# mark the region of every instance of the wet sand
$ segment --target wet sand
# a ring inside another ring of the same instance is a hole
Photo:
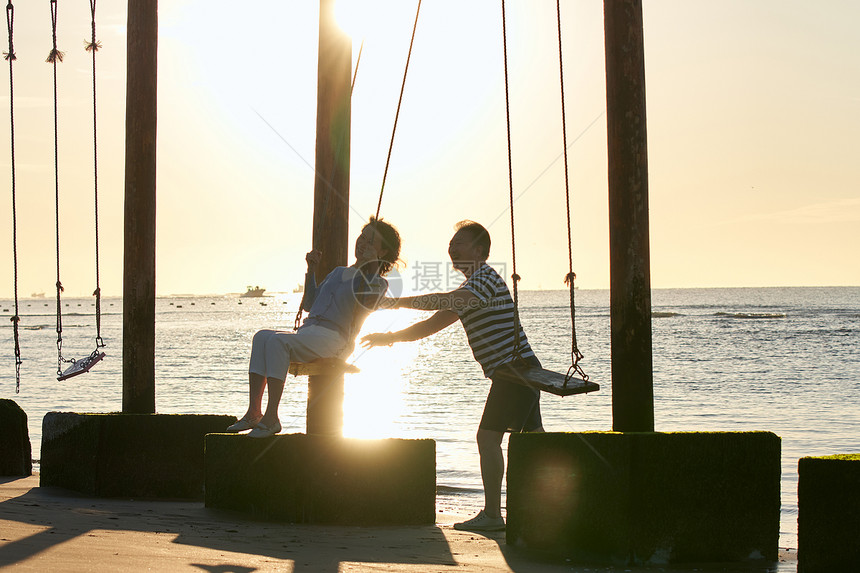
[[[0,478],[0,568],[18,571],[205,571],[223,573],[261,571],[309,572],[384,571],[431,572],[440,571],[495,572],[574,572],[707,571],[757,573],[795,573],[796,553],[780,552],[780,563],[764,566],[704,566],[635,568],[590,566],[547,560],[505,544],[504,532],[483,534],[455,531],[451,524],[469,516],[439,512],[434,526],[359,527],[296,525],[254,521],[239,515],[205,508],[202,502],[172,501],[143,501],[84,497],[58,488],[39,488],[38,475],[24,478]]]

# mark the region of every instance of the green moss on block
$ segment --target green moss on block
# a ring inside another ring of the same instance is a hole
[[[239,511],[260,517],[290,522],[352,524],[430,524],[435,522],[435,442],[431,440],[359,440],[303,434],[280,435],[267,439],[254,439],[243,435],[213,434],[206,437],[206,507]]]
[[[27,415],[15,401],[6,399],[0,399],[0,476],[28,476],[32,474],[32,455],[27,424]]]
[[[769,432],[722,433],[605,433],[535,434],[512,434],[508,462],[507,542],[563,556],[574,561],[632,565],[759,560],[777,560],[779,511],[780,439]]]
[[[823,456],[802,458],[802,460],[825,460],[848,461],[860,461],[860,453],[855,453],[851,454],[836,454],[827,456]]]
[[[203,448],[205,435],[225,428],[237,419],[233,416],[211,415],[106,414],[89,414],[49,412],[43,420],[43,430],[40,480],[41,486],[57,486],[96,496],[113,497],[203,499]]]
[[[824,457],[804,457],[799,460],[798,505],[798,570],[804,573],[812,573],[842,571],[854,571],[860,562],[860,481],[860,454],[840,454]]]

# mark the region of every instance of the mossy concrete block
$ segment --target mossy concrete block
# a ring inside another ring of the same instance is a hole
[[[770,432],[719,433],[597,433],[513,434],[510,439],[507,491],[507,542],[571,559],[575,562],[607,563],[618,565],[657,565],[697,562],[739,562],[751,560],[776,561],[779,529],[780,439]]]
[[[28,476],[32,474],[32,455],[27,423],[27,415],[15,401],[6,399],[0,399],[0,476]]]
[[[205,437],[205,503],[207,507],[234,510],[264,517],[290,516],[292,521],[301,521],[303,475],[308,444],[300,435],[281,435],[268,439],[257,439],[235,434],[210,434]]]
[[[205,465],[206,469],[205,502],[207,507],[239,511],[263,518],[298,523],[369,525],[431,524],[435,522],[435,441],[394,439],[360,440],[316,435],[294,434],[255,439],[243,435],[213,434],[206,437]]]
[[[87,414],[60,412],[48,412],[43,419],[40,482],[41,486],[57,486],[94,496],[107,497],[202,499],[204,479],[204,438],[206,434],[222,430],[237,420],[234,416],[216,415],[106,414]]]
[[[632,552],[634,562],[648,564],[710,562],[778,561],[778,549],[780,500],[780,466],[781,444],[779,437],[769,432],[692,432],[688,433],[646,433],[633,435],[631,513],[633,517]]]
[[[564,556],[582,562],[601,561],[604,555],[626,555],[630,533],[629,512],[631,441],[620,439],[618,434],[595,433],[577,433],[511,434],[507,475],[507,542],[540,551],[556,553],[563,549]]]
[[[798,505],[798,572],[807,573],[856,571],[860,563],[860,485],[860,453],[817,457],[804,457],[799,460]]]

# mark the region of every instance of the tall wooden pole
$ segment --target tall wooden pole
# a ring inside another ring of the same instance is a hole
[[[352,40],[338,27],[334,17],[334,0],[320,0],[317,115],[313,229],[313,246],[322,251],[322,258],[317,273],[317,282],[321,281],[335,266],[347,264],[348,256],[348,234],[351,106],[350,93],[352,58],[351,54]],[[333,376],[309,376],[307,419],[307,433],[314,434],[342,435],[343,423],[344,379],[342,374]]]
[[[158,33],[157,0],[129,0],[127,30],[126,154],[125,169],[124,242],[123,311],[123,413],[155,413],[155,246],[156,196],[156,109],[157,45]]]
[[[609,180],[610,285],[612,391],[613,431],[654,431],[649,239],[647,146],[643,25],[641,0],[604,0]]]

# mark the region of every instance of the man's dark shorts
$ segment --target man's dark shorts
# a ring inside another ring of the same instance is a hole
[[[540,391],[526,386],[500,379],[495,380],[491,377],[492,385],[485,406],[479,429],[501,432],[530,432],[542,427],[542,422],[539,403]],[[536,357],[530,357],[524,360],[529,364],[540,367],[540,363]]]

